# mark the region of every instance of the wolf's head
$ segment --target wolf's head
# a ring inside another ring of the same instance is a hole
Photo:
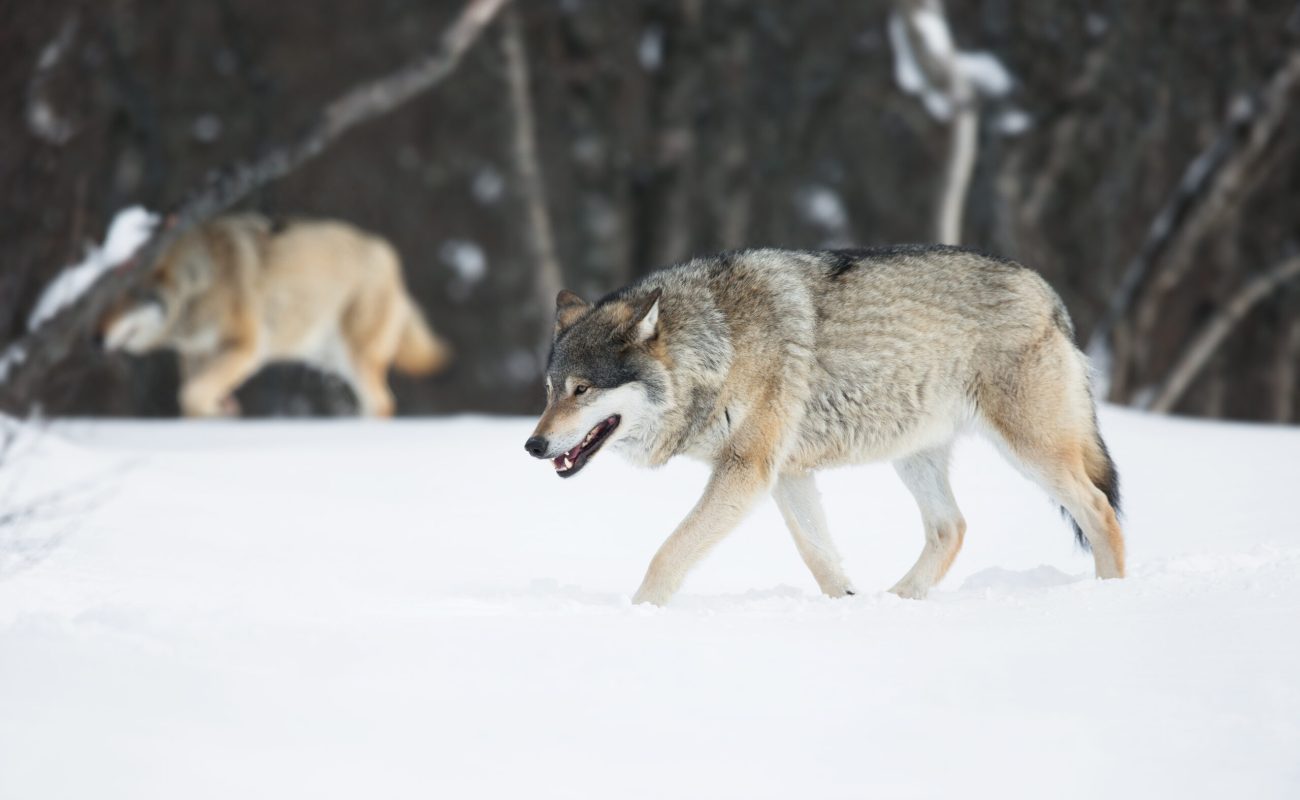
[[[168,346],[176,323],[188,302],[202,291],[210,280],[210,270],[206,255],[191,236],[183,239],[164,253],[141,284],[131,289],[112,306],[99,323],[96,339],[107,350],[139,354]]]
[[[525,448],[535,458],[551,460],[558,476],[569,477],[581,470],[592,456],[605,445],[644,446],[663,400],[667,379],[660,320],[660,289],[642,292],[632,291],[594,306],[570,291],[561,291],[557,298],[554,339],[546,373],[547,406]]]

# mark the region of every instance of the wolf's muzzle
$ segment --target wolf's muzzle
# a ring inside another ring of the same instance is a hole
[[[547,440],[543,437],[539,436],[533,436],[525,442],[525,450],[532,456],[536,458],[544,458],[548,448]]]

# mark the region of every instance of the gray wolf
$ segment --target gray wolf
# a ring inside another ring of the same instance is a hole
[[[443,368],[450,359],[450,347],[432,332],[404,286],[399,258],[389,242],[340,221],[296,221],[277,231],[259,214],[221,216],[184,235],[161,256],[145,284],[125,297],[103,319],[99,334],[106,349],[138,353],[164,348],[177,350],[181,367],[180,407],[186,416],[215,416],[238,412],[231,393],[266,364],[273,361],[302,361],[338,375],[352,386],[364,415],[389,416],[395,405],[386,377],[390,366],[412,374],[428,374]]]
[[[1124,540],[1118,520],[1118,476],[1097,427],[1086,361],[1074,344],[1072,325],[1058,297],[1037,274],[1019,265],[950,246],[904,246],[848,251],[748,250],[699,259],[655,273],[592,304],[566,290],[558,295],[553,342],[546,373],[547,406],[525,448],[534,457],[551,460],[560,477],[576,476],[603,448],[618,451],[641,465],[657,466],[680,454],[702,459],[713,467],[702,497],[656,553],[633,600],[664,605],[678,589],[691,567],[737,524],[764,494],[773,494],[803,559],[823,592],[834,597],[855,593],[830,536],[813,477],[818,469],[888,459],[920,505],[925,541],[919,559],[891,591],[919,599],[949,570],[967,528],[948,484],[948,459],[955,437],[969,428],[986,433],[1009,459],[1048,493],[1072,519],[1079,541],[1093,552],[1097,576],[1116,579],[1124,575]]]

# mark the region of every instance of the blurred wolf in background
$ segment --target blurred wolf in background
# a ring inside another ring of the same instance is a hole
[[[390,366],[417,376],[438,371],[450,361],[450,347],[431,331],[404,286],[399,258],[388,241],[337,221],[295,221],[276,231],[261,215],[241,214],[217,218],[186,234],[161,256],[146,284],[122,300],[103,320],[100,333],[106,349],[139,353],[168,347],[179,352],[181,368],[180,406],[186,416],[214,416],[238,412],[232,393],[269,361],[301,361],[339,375],[353,387],[364,415],[390,416],[395,404],[386,379]]]
[[[771,490],[803,558],[824,593],[834,597],[855,593],[829,535],[813,474],[819,468],[889,459],[920,505],[926,540],[919,559],[891,591],[919,599],[945,574],[961,546],[966,526],[948,484],[948,461],[955,436],[971,427],[987,433],[1006,456],[1056,500],[1073,520],[1080,544],[1091,548],[1099,578],[1124,575],[1124,541],[1118,521],[1118,474],[1098,431],[1086,360],[1074,345],[1072,325],[1056,293],[1035,273],[1013,263],[946,246],[905,246],[851,251],[752,250],[699,259],[649,276],[593,305],[566,290],[557,299],[554,339],[546,376],[547,406],[525,450],[552,463],[560,477],[574,476],[605,445],[651,467],[680,454],[702,458],[714,468],[703,496],[655,555],[634,601],[665,604],[694,564],[734,527],[761,497]]]

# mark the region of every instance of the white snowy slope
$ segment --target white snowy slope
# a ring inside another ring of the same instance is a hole
[[[1105,408],[1101,423],[1124,477],[1131,578],[1099,583],[1051,503],[977,439],[959,446],[953,483],[969,523],[966,547],[946,581],[924,602],[884,594],[921,548],[919,515],[888,465],[840,470],[821,480],[831,522],[861,595],[836,602],[819,596],[769,501],[709,557],[668,609],[633,608],[628,599],[654,550],[703,488],[704,467],[688,462],[644,472],[602,453],[574,480],[560,480],[522,451],[531,420],[266,423],[64,423],[6,471],[27,477],[6,502],[56,490],[69,481],[94,495],[78,526],[36,565],[0,576],[0,798],[519,798],[1298,797],[1300,782],[1300,429],[1171,421]]]

